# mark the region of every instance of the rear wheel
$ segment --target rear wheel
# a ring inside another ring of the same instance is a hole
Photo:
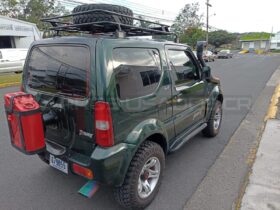
[[[221,102],[217,100],[213,109],[211,113],[210,119],[209,120],[207,124],[207,126],[202,132],[205,136],[210,137],[215,137],[219,132],[221,126],[222,118],[222,104]]]
[[[129,167],[126,177],[122,186],[114,189],[114,194],[117,202],[122,206],[126,208],[136,209],[140,209],[144,208],[152,202],[158,191],[162,177],[163,170],[165,166],[165,155],[160,145],[156,143],[149,141],[145,141],[140,147],[133,158]]]

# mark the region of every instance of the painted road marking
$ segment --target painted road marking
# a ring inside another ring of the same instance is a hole
[[[271,103],[270,103],[268,111],[266,116],[264,120],[267,121],[269,119],[275,119],[277,114],[278,108],[278,104],[280,96],[280,84],[278,84],[278,85],[275,89],[274,93],[271,99]]]

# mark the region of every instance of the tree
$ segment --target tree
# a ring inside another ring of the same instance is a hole
[[[222,30],[216,30],[218,31],[209,32],[209,44],[214,45],[216,47],[218,47],[224,44],[228,44],[235,40],[236,36],[233,34],[226,32],[228,31]]]
[[[18,9],[20,8],[17,7],[18,1],[16,0],[1,0],[0,10],[0,14],[6,16],[12,17],[16,17],[18,13]]]
[[[185,7],[184,7],[176,18],[174,23],[171,27],[172,31],[173,31],[179,36],[180,36],[190,27],[199,28],[203,26],[202,19],[203,15],[199,14],[198,15],[199,9],[199,3],[193,3],[189,4],[186,4]]]
[[[180,37],[180,42],[185,43],[186,43],[194,49],[196,47],[197,41],[201,41],[206,39],[205,38],[206,32],[200,28],[194,27],[189,27]]]
[[[46,28],[46,23],[40,21],[41,18],[59,15],[62,15],[68,12],[65,9],[60,3],[56,4],[55,5],[55,0],[41,1],[43,0],[29,0],[24,10],[23,14],[20,18],[20,19],[25,20],[29,22],[36,23],[37,27],[41,29]]]
[[[38,26],[39,29],[43,29],[46,27],[46,23],[41,22],[40,20],[41,18],[53,16],[66,14],[70,13],[59,3],[55,3],[57,2],[54,0],[2,0],[3,2],[0,6],[0,14],[14,18],[17,18],[26,21],[34,23]]]

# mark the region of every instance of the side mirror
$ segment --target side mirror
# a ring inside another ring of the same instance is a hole
[[[203,67],[202,68],[202,74],[203,78],[208,79],[212,78],[211,77],[211,68],[209,66],[205,66]]]
[[[204,47],[208,44],[207,43],[206,41],[198,41],[197,43],[197,47],[196,49],[197,53],[197,57],[202,66],[203,67],[205,67],[206,66],[204,61],[203,58],[203,51]]]

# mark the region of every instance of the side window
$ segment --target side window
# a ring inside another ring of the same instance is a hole
[[[156,50],[151,49],[133,48],[117,48],[113,50],[113,61],[114,71],[116,82],[116,86],[118,97],[123,100],[135,98],[143,96],[148,95],[154,92],[157,87],[161,77],[162,72],[161,72],[159,52]]]
[[[175,84],[178,85],[195,81],[199,79],[198,71],[197,67],[193,62],[188,55],[186,51],[180,50],[168,50],[168,54],[170,65],[172,69],[173,79],[175,80]]]

